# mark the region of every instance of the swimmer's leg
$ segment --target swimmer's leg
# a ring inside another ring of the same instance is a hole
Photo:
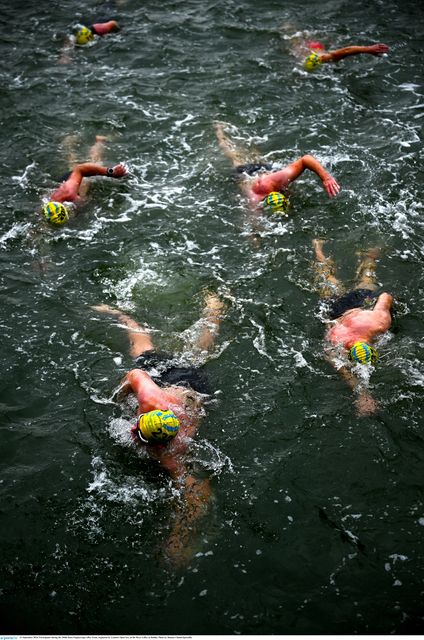
[[[74,134],[68,135],[63,138],[61,145],[66,155],[67,163],[70,172],[78,162],[78,159],[76,153],[76,148],[77,136]]]
[[[185,344],[184,350],[193,356],[193,352],[203,352],[208,351],[212,348],[215,339],[219,331],[220,324],[222,319],[225,306],[217,295],[206,290],[204,294],[204,306],[201,318],[197,321],[189,328],[183,332],[183,336]]]
[[[224,154],[232,163],[234,167],[244,164],[249,163],[249,155],[248,151],[237,148],[233,140],[225,132],[226,123],[220,122],[214,122],[214,129],[220,147]]]
[[[213,345],[215,338],[218,333],[225,305],[216,294],[207,291],[205,294],[202,326],[201,331],[196,340],[196,346],[202,350],[209,350]]]
[[[129,342],[129,353],[132,357],[136,358],[146,351],[151,351],[154,347],[149,332],[143,328],[135,321],[121,311],[103,303],[102,305],[97,305],[90,307],[95,311],[117,317],[119,323],[121,323],[125,328],[128,334]]]
[[[314,266],[316,283],[319,289],[320,297],[325,298],[333,297],[336,295],[340,295],[344,292],[344,288],[341,282],[334,276],[335,266],[333,260],[325,256],[322,249],[325,240],[314,239],[312,243],[315,253],[315,259]]]
[[[356,272],[356,282],[355,289],[369,289],[374,291],[377,289],[376,268],[376,263],[379,253],[379,249],[376,247],[367,250],[363,255]]]
[[[108,138],[105,136],[96,135],[96,140],[90,149],[89,153],[89,157],[90,161],[95,162],[101,164],[103,163],[103,155],[105,144]]]

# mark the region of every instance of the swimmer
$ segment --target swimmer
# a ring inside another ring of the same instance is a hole
[[[381,43],[368,46],[358,46],[354,45],[331,51],[326,52],[323,43],[316,41],[308,41],[302,49],[303,57],[306,55],[304,62],[304,68],[309,71],[312,71],[322,64],[325,63],[337,62],[347,57],[363,54],[367,54],[376,56],[388,53],[390,48],[386,45]]]
[[[120,30],[120,26],[116,20],[110,20],[105,22],[96,22],[88,27],[83,25],[79,25],[77,26],[73,35],[67,39],[62,49],[61,55],[59,59],[59,63],[64,64],[71,62],[70,54],[75,46],[83,46],[94,41],[97,37],[101,37]]]
[[[366,252],[357,269],[355,287],[346,293],[342,283],[334,276],[334,262],[325,256],[322,248],[325,241],[316,239],[312,242],[315,253],[315,268],[317,284],[322,298],[327,300],[329,305],[328,317],[331,324],[326,334],[327,347],[326,356],[347,384],[357,394],[355,405],[359,416],[369,416],[375,414],[378,408],[377,403],[367,390],[362,387],[360,382],[347,363],[340,365],[340,346],[346,356],[353,364],[375,364],[379,356],[373,345],[376,338],[389,330],[392,321],[391,312],[393,297],[388,293],[376,294],[376,262],[378,255],[378,249],[370,249]]]
[[[258,209],[259,205],[276,212],[287,213],[289,205],[287,191],[289,184],[295,180],[307,169],[317,174],[321,181],[323,186],[329,197],[335,197],[341,189],[337,182],[312,155],[305,155],[291,163],[281,170],[273,170],[272,164],[261,159],[258,152],[254,150],[253,155],[244,150],[239,149],[225,132],[226,123],[216,122],[214,128],[219,145],[226,157],[232,162],[240,189],[247,197],[252,207]]]
[[[106,167],[101,164],[102,155],[104,144],[106,137],[102,136],[96,136],[96,143],[90,148],[90,157],[93,162],[87,162],[75,164],[69,172],[63,176],[61,184],[58,187],[49,197],[49,201],[44,204],[43,209],[43,215],[48,222],[54,225],[61,225],[68,222],[71,208],[68,204],[78,205],[83,203],[88,192],[89,183],[82,179],[97,176],[103,176],[113,178],[122,178],[128,174],[126,167],[122,164],[118,164],[112,167]]]
[[[209,478],[200,478],[189,469],[185,456],[191,440],[196,434],[202,414],[202,405],[209,392],[207,377],[202,367],[186,367],[175,365],[171,355],[155,350],[149,333],[131,318],[119,310],[106,305],[92,306],[95,311],[114,316],[127,331],[130,345],[130,354],[135,360],[135,367],[127,373],[114,397],[119,400],[129,393],[134,393],[138,401],[137,420],[131,432],[135,445],[145,448],[151,458],[156,461],[181,489],[181,498],[175,517],[171,533],[166,544],[165,555],[174,567],[185,566],[193,555],[193,535],[197,522],[207,513],[211,490]],[[199,323],[200,330],[192,347],[205,355],[212,347],[221,322],[224,305],[215,294],[206,293],[203,315]]]

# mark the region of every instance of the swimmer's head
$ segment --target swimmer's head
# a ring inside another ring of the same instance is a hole
[[[288,214],[289,206],[289,201],[287,197],[283,193],[274,191],[269,193],[263,201],[264,208],[273,212],[276,213]]]
[[[84,45],[93,40],[94,38],[93,31],[85,26],[80,26],[82,27],[79,27],[75,34],[75,41],[77,45]]]
[[[166,443],[173,439],[177,435],[179,428],[179,420],[172,411],[168,410],[164,411],[158,410],[154,410],[139,416],[137,424],[138,428],[137,432],[142,442],[151,444]]]
[[[62,225],[66,223],[69,219],[69,214],[68,210],[66,206],[59,202],[50,201],[43,206],[43,214],[46,220],[50,223],[54,225]]]
[[[310,41],[306,43],[309,49],[310,49],[313,51],[324,51],[325,49],[324,45],[321,42],[317,41]]]
[[[307,71],[311,71],[321,64],[321,61],[320,56],[315,53],[311,53],[306,59],[304,63],[304,67]]]
[[[370,345],[364,342],[358,341],[348,350],[348,356],[351,361],[360,364],[366,364],[370,363],[374,365],[378,358],[378,354],[376,350]]]

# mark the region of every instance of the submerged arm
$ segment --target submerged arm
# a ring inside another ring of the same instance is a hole
[[[194,554],[199,531],[199,522],[207,514],[211,493],[210,479],[196,477],[189,472],[185,460],[185,454],[188,444],[188,439],[185,435],[177,444],[176,440],[167,447],[154,451],[153,446],[149,452],[167,472],[175,482],[181,491],[173,517],[171,529],[164,548],[164,555],[175,568],[180,568],[187,566]]]
[[[207,514],[211,493],[210,480],[206,478],[201,479],[187,474],[184,480],[183,493],[175,513],[171,531],[166,543],[164,551],[165,555],[172,565],[177,568],[181,568],[188,565],[194,554],[198,521]]]
[[[356,393],[355,405],[358,416],[363,417],[373,415],[378,411],[378,405],[376,401],[366,389],[362,388],[360,380],[356,377],[348,366],[344,365],[340,367],[337,366],[335,358],[332,354],[327,354],[326,359],[336,370],[337,372],[349,387],[352,391]]]

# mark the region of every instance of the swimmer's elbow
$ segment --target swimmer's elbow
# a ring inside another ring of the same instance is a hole
[[[140,369],[132,369],[126,375],[125,379],[133,392],[138,396],[143,393],[149,388],[156,385],[147,372]]]
[[[138,369],[133,369],[128,372],[123,380],[124,384],[128,385],[131,390],[136,392],[139,383],[140,375],[141,371]]]
[[[302,156],[300,160],[302,168],[302,171],[306,169],[308,169],[312,171],[317,172],[319,171],[321,166],[317,159],[312,155],[308,154]]]

